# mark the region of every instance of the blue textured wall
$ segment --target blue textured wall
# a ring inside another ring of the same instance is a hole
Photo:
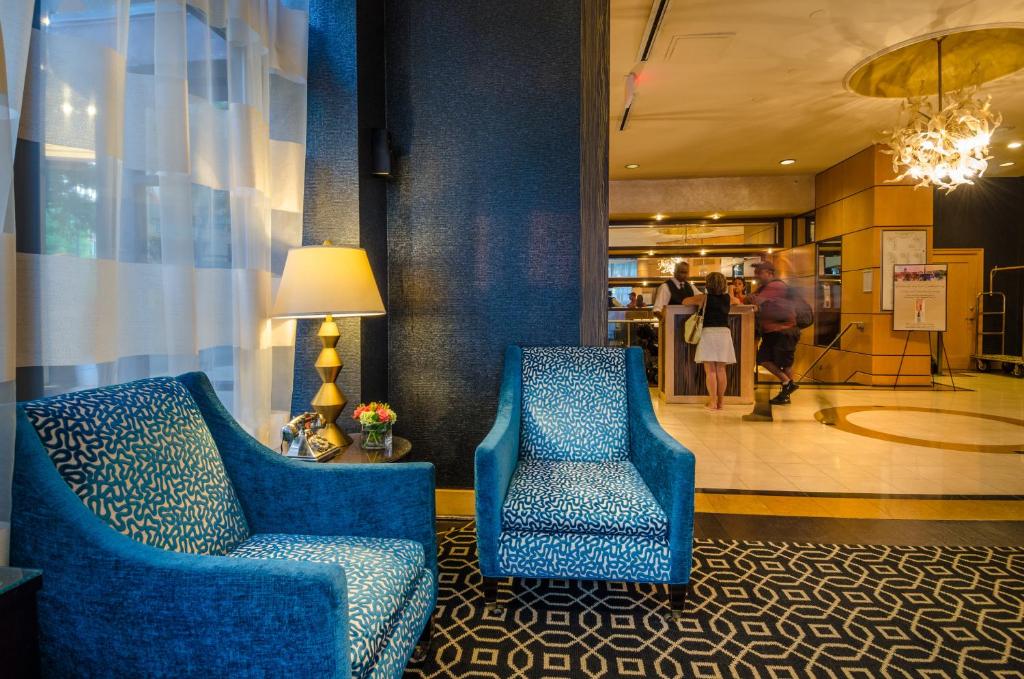
[[[479,3],[470,1],[392,0],[388,3],[388,117],[398,152],[397,176],[388,193],[390,397],[399,414],[398,432],[412,440],[418,457],[435,462],[439,487],[473,487],[473,451],[493,423],[503,350],[507,344],[578,344],[580,308],[580,13],[579,2],[536,0]]]
[[[338,245],[358,245],[360,240],[359,221],[359,168],[357,142],[358,94],[356,38],[356,0],[309,0],[309,25],[307,150],[304,201],[303,244],[317,244],[328,238]],[[298,321],[292,408],[293,413],[310,410],[309,404],[321,383],[313,365],[321,346],[316,334],[320,321]],[[337,382],[350,401],[339,421],[340,426],[350,428],[347,416],[361,395],[360,321],[356,319],[340,319],[339,324],[342,334],[337,347],[345,366]]]

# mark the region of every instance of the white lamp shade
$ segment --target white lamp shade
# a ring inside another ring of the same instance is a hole
[[[341,317],[382,315],[386,312],[364,249],[359,248],[328,246],[301,247],[288,252],[281,281],[271,314],[276,318],[321,318],[329,315]]]

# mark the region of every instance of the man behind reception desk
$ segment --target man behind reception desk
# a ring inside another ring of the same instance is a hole
[[[688,281],[689,271],[689,265],[686,261],[676,263],[673,277],[661,284],[657,289],[653,305],[653,312],[660,317],[666,305],[680,305],[683,300],[696,294],[697,292],[692,284]]]

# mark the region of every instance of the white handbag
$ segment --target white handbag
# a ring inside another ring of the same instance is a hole
[[[684,340],[690,344],[698,344],[703,330],[704,316],[707,299],[707,295],[705,294],[698,311],[690,316],[685,322],[684,327]]]

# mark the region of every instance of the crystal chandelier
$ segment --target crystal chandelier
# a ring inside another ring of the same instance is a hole
[[[662,274],[671,275],[674,273],[675,266],[680,262],[684,261],[682,257],[673,257],[669,258],[662,258],[659,262],[659,269]]]
[[[980,99],[975,96],[976,88],[965,88],[953,93],[949,104],[943,105],[942,72],[942,38],[938,38],[938,98],[935,106],[925,97],[909,98],[902,107],[900,117],[905,122],[895,131],[885,133],[890,135],[886,152],[893,156],[893,170],[898,175],[893,181],[899,181],[909,177],[919,181],[918,186],[936,186],[949,193],[962,184],[973,184],[973,179],[981,176],[987,168],[989,157],[988,152],[992,133],[1002,121],[1001,115],[990,110],[990,98]]]

